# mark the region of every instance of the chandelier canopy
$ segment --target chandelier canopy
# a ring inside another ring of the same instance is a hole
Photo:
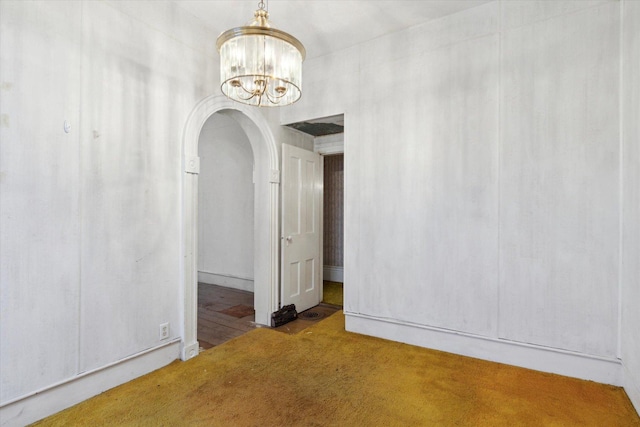
[[[301,42],[286,32],[273,28],[268,21],[268,12],[265,8],[264,1],[261,0],[252,20],[244,26],[233,28],[222,33],[217,40],[217,48],[220,54],[220,75],[222,92],[231,99],[246,104],[257,106],[282,106],[294,103],[300,98],[302,86],[302,65],[306,52]]]

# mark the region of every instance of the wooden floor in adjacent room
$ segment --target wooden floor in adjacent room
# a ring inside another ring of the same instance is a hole
[[[210,284],[198,283],[198,309],[197,330],[200,347],[205,350],[223,343],[255,328],[261,326],[255,324],[255,314],[253,310],[254,293]],[[298,314],[298,319],[274,329],[289,334],[294,334],[306,328],[340,310],[341,306],[321,303],[320,305]]]
[[[210,284],[198,283],[198,302],[197,337],[201,348],[207,349],[225,342],[255,328],[255,315],[253,311],[254,293]],[[247,308],[245,313],[242,312],[245,307]]]

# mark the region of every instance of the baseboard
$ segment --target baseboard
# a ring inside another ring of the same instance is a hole
[[[609,359],[556,349],[504,340],[484,337],[448,330],[407,323],[390,319],[386,319],[346,312],[346,331],[353,332],[447,352],[525,368],[619,386],[623,384],[623,368],[619,359]]]
[[[0,407],[0,425],[4,427],[27,425],[72,406],[107,390],[163,367],[177,359],[180,354],[180,341],[176,340],[137,354],[102,368],[82,374],[71,379],[12,401]]]
[[[325,265],[323,268],[323,280],[337,282],[343,283],[343,267],[335,266],[329,266]]]
[[[624,382],[623,386],[637,413],[640,414],[640,381],[632,375],[630,371],[625,367],[623,362],[624,376]]]
[[[253,279],[243,278],[227,275],[218,274],[207,272],[198,271],[198,282],[217,285],[235,289],[253,292],[254,290],[254,283]]]
[[[192,358],[197,356],[199,353],[199,343],[200,342],[196,341],[191,343],[190,344],[181,346],[180,357],[182,361],[185,361]]]

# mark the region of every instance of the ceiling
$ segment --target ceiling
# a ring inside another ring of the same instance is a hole
[[[265,0],[270,16],[272,26],[291,34],[300,40],[306,48],[307,59],[323,56],[332,52],[339,51],[370,40],[458,12],[478,6],[493,0],[296,0]],[[253,18],[253,13],[258,7],[259,0],[173,0],[181,7],[203,21],[215,35],[232,28],[244,25]],[[342,115],[289,124],[289,127],[316,137],[343,132],[344,124]],[[213,46],[216,40],[210,40]]]
[[[341,50],[372,39],[486,3],[492,0],[331,0],[264,0],[268,7],[271,22],[274,27],[292,34],[302,42],[307,52],[307,59],[322,56],[332,52]],[[173,0],[180,6],[202,20],[216,35],[228,29],[244,25],[253,17],[253,13],[258,7],[258,0]]]

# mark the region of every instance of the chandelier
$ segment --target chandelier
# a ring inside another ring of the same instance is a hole
[[[220,68],[221,90],[229,99],[255,106],[284,106],[295,102],[301,97],[302,63],[305,57],[305,48],[299,40],[285,32],[271,27],[268,21],[269,16],[263,0],[261,0],[252,20],[244,26],[233,28],[222,33],[217,40],[217,48],[220,54]]]

